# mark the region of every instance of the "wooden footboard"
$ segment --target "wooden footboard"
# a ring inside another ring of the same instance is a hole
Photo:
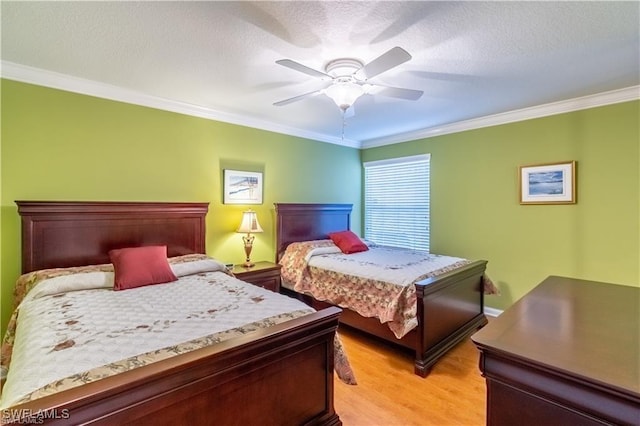
[[[340,323],[372,335],[410,350],[415,353],[414,373],[425,378],[434,364],[449,350],[488,322],[484,314],[483,277],[487,262],[483,260],[473,262],[466,266],[438,277],[424,280],[416,283],[417,308],[418,326],[398,340],[385,323],[381,324],[377,318],[366,318],[351,310],[344,308],[340,319]],[[318,310],[332,305],[325,302],[318,301],[307,295],[301,296],[301,300]]]
[[[486,324],[487,320],[483,312],[484,306],[483,274],[486,268],[487,261],[482,260],[473,262],[467,266],[434,278],[430,278],[416,283],[416,293],[418,302],[417,313],[420,322],[417,332],[415,346],[416,352],[415,373],[423,377],[427,375],[431,366],[450,349],[477,329]]]
[[[313,424],[337,425],[342,424],[333,407],[334,334],[338,325],[339,309],[330,308],[322,311],[205,348],[181,355],[7,409],[2,412],[3,424],[45,423],[50,424],[102,424],[205,425],[210,424],[239,425],[262,424],[282,425]]]

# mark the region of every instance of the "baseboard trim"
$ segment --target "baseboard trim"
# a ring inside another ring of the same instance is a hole
[[[485,306],[484,309],[484,313],[489,316],[493,317],[497,317],[503,313],[505,311],[498,309]]]

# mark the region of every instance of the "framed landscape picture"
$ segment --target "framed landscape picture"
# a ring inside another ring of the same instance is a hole
[[[520,204],[576,204],[576,161],[565,162],[524,166],[520,166],[519,171],[520,195]]]
[[[224,193],[223,200],[224,204],[263,204],[263,175],[259,172],[255,172],[231,170],[224,169]]]

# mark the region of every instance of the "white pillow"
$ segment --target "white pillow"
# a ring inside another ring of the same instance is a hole
[[[194,261],[172,264],[170,266],[174,274],[178,277],[200,273],[205,272],[226,271],[226,266],[220,262],[211,258],[198,260]]]
[[[85,272],[59,276],[46,279],[37,284],[28,294],[28,299],[36,299],[42,297],[66,292],[102,288],[113,288],[114,284],[114,272],[108,272],[94,271],[96,272]]]

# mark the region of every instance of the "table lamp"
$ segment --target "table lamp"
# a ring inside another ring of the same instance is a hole
[[[246,255],[246,260],[243,266],[248,268],[255,265],[250,261],[250,256],[252,249],[252,245],[255,238],[254,233],[264,232],[258,221],[256,212],[249,210],[243,212],[242,220],[240,225],[236,232],[241,233],[247,233],[242,238]]]

